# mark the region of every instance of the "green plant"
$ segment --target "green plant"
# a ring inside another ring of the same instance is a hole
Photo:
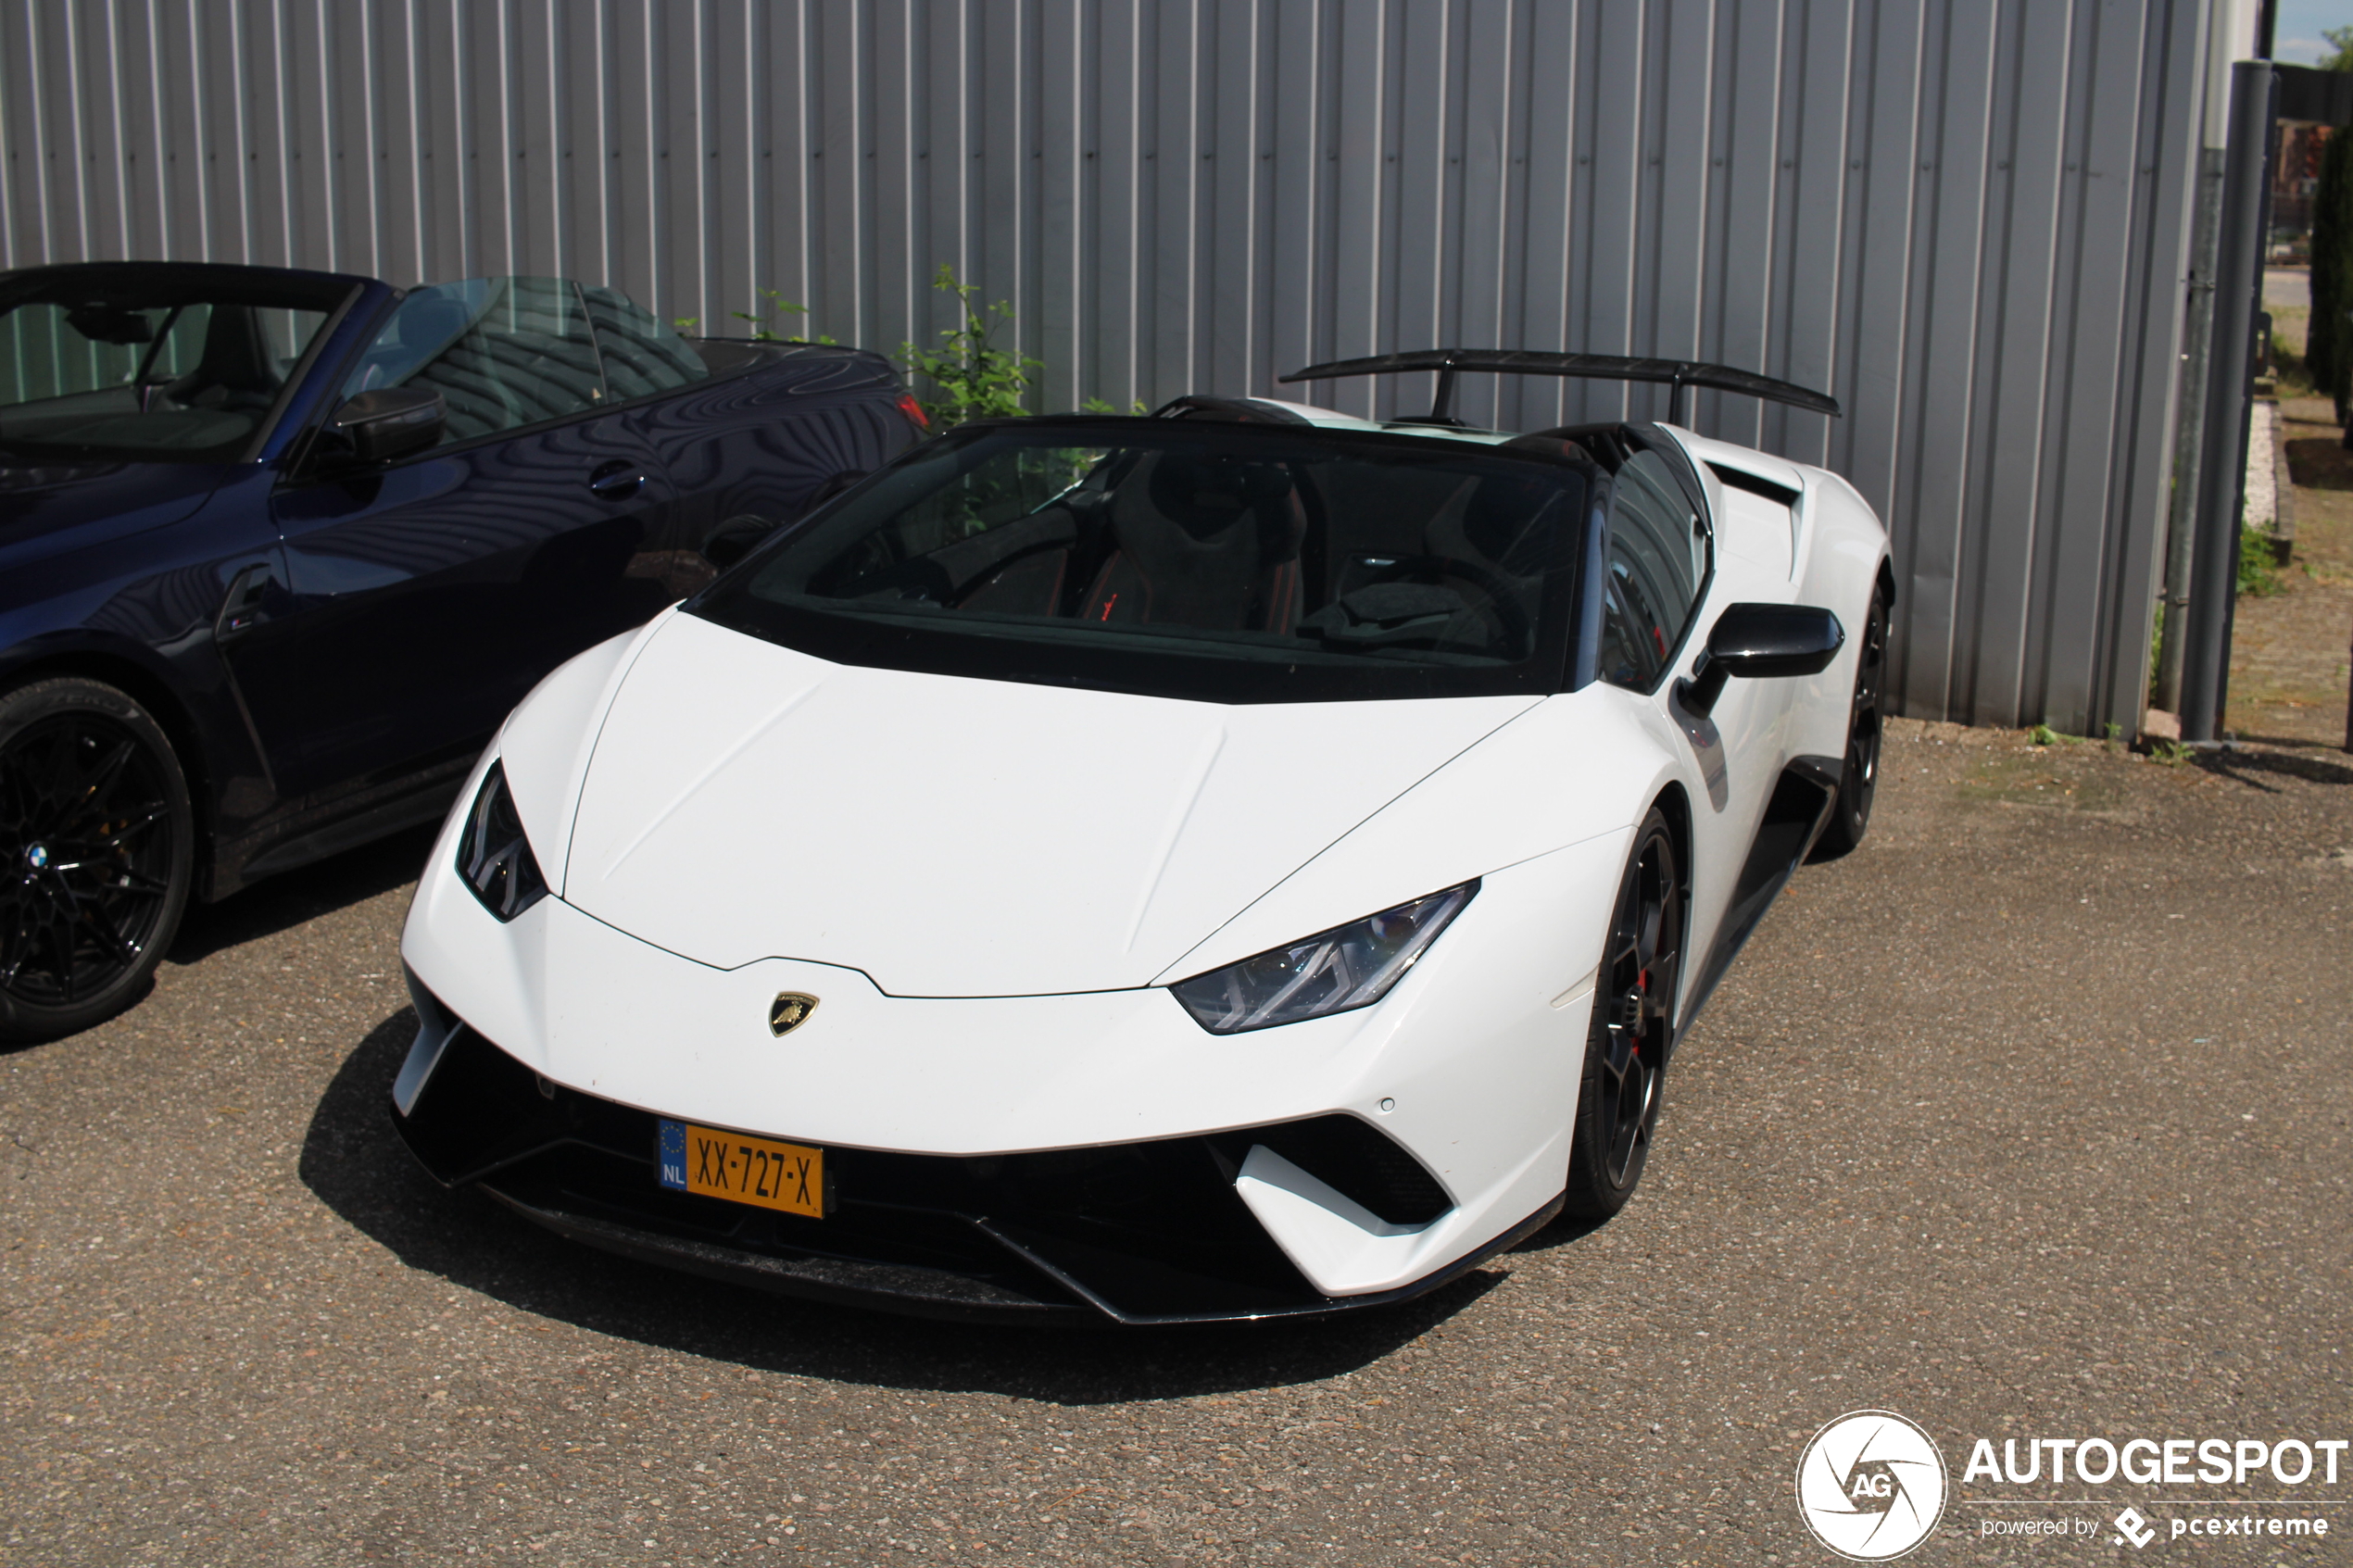
[[[1120,411],[1114,404],[1099,396],[1089,396],[1081,403],[1080,411],[1088,414],[1098,415],[1117,415]],[[1135,417],[1145,417],[1151,412],[1148,405],[1139,398],[1133,402],[1129,413]]]
[[[761,312],[734,311],[729,313],[736,318],[754,324],[753,340],[832,345],[837,341],[830,335],[823,334],[811,338],[779,332],[772,329],[774,324],[781,324],[786,316],[809,314],[805,306],[787,300],[776,289],[761,289],[755,292],[769,302],[769,309]]]
[[[749,335],[752,341],[833,345],[838,340],[824,334],[812,338],[786,334],[773,330],[786,315],[808,315],[807,307],[785,299],[778,289],[759,289],[755,293],[770,301],[770,309],[761,312],[733,311],[729,314],[736,319],[753,323],[756,330]],[[682,334],[691,334],[699,324],[699,318],[682,317],[673,319],[673,327]]]
[[[2038,722],[2030,729],[2028,735],[2031,744],[2037,746],[2048,746],[2057,744],[2062,738],[2057,733],[2046,724]]]
[[[901,345],[900,362],[911,375],[923,378],[936,389],[936,397],[922,404],[939,429],[976,419],[1026,414],[1025,396],[1043,361],[991,345],[992,333],[1013,319],[1011,305],[1001,300],[984,309],[977,302],[978,285],[960,282],[950,264],[940,265],[934,287],[957,297],[961,324],[939,332],[939,348],[928,351],[909,341]]]
[[[2253,527],[2242,527],[2239,538],[2236,591],[2241,596],[2270,596],[2282,591],[2284,585],[2274,565],[2272,538],[2267,531]]]
[[[2309,362],[2296,348],[2286,336],[2275,329],[2271,337],[2271,360],[2279,395],[2283,396],[2309,395],[2315,390]]]
[[[2158,737],[2150,743],[2150,754],[2152,760],[2166,766],[2178,766],[2188,760],[2193,754],[2192,748],[2182,742]]]
[[[2310,310],[2304,363],[2316,394],[2333,397],[2339,424],[2345,423],[2353,396],[2353,134],[2342,132],[2330,135],[2322,154],[2312,209],[2313,232],[2309,281]],[[2347,30],[2347,44],[2353,45],[2353,30]]]
[[[2318,69],[2329,71],[2353,71],[2353,27],[2322,29],[2322,37],[2331,45],[2332,53],[2318,62]]]

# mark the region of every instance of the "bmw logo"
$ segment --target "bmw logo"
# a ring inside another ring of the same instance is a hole
[[[36,843],[25,849],[25,859],[30,868],[35,871],[45,870],[51,861],[49,853],[44,845]]]

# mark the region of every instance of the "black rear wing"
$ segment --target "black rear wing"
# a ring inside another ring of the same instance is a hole
[[[1684,387],[1699,387],[1750,395],[1838,418],[1843,411],[1836,399],[1806,388],[1732,368],[1690,361],[1587,354],[1453,348],[1423,350],[1348,359],[1310,366],[1278,378],[1284,383],[1370,375],[1434,371],[1438,376],[1436,398],[1426,422],[1457,424],[1451,413],[1456,373],[1467,371],[1665,383],[1671,386],[1668,422],[1682,422]]]

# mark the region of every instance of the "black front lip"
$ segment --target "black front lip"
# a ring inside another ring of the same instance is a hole
[[[1541,1227],[1559,1210],[1557,1199],[1470,1254],[1396,1290],[1335,1298],[1315,1289],[1272,1240],[1233,1186],[1234,1173],[1254,1144],[1265,1143],[1393,1219],[1414,1213],[1416,1163],[1384,1138],[1361,1168],[1346,1166],[1350,1139],[1330,1137],[1336,1117],[1216,1135],[979,1159],[829,1148],[826,1218],[817,1221],[662,1188],[656,1180],[657,1116],[549,1083],[451,1016],[421,985],[413,986],[424,1022],[418,1048],[438,1054],[407,1113],[392,1109],[395,1128],[426,1170],[447,1185],[476,1185],[517,1213],[573,1240],[656,1264],[802,1298],[958,1321],[1140,1325],[1322,1317],[1399,1302],[1441,1287]]]
[[[1257,1311],[1244,1310],[1153,1313],[1125,1310],[1000,1232],[985,1218],[966,1216],[968,1222],[1068,1293],[1064,1299],[1038,1299],[972,1277],[940,1270],[812,1254],[799,1257],[721,1246],[532,1204],[484,1182],[483,1189],[510,1210],[571,1240],[648,1263],[807,1299],[940,1320],[1016,1324],[1146,1327],[1227,1322],[1315,1319],[1405,1301],[1444,1286],[1544,1227],[1562,1209],[1557,1198],[1488,1246],[1421,1279],[1391,1291],[1347,1298],[1327,1298]]]
[[[516,1213],[571,1240],[655,1265],[837,1305],[880,1307],[906,1315],[961,1321],[1026,1322],[1042,1324],[1097,1321],[1099,1314],[1076,1301],[1037,1299],[984,1281],[942,1270],[810,1254],[797,1257],[774,1251],[754,1251],[623,1224],[559,1208],[539,1206],[484,1183],[484,1190]]]

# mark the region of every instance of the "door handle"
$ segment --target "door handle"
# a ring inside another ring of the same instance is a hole
[[[591,493],[599,498],[610,501],[620,501],[633,497],[645,483],[646,476],[642,469],[625,459],[618,459],[602,465],[593,470],[587,482]]]
[[[216,645],[223,649],[245,638],[262,619],[262,604],[272,581],[271,569],[266,562],[247,565],[235,573],[214,625]]]

